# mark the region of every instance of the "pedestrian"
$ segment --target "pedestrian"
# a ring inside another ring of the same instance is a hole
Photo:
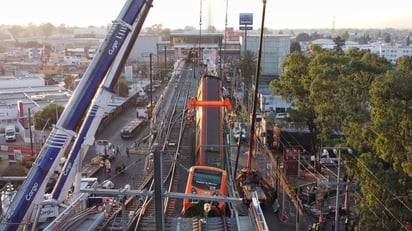
[[[126,151],[127,157],[131,158],[130,157],[129,147],[126,147]]]
[[[106,178],[110,178],[111,168],[111,164],[109,160],[107,159],[105,160],[106,174]]]
[[[118,144],[116,147],[116,155],[118,155],[119,157],[120,153],[120,148]]]

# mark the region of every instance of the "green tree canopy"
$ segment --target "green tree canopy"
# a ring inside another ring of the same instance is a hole
[[[36,112],[33,118],[33,123],[36,130],[51,129],[53,125],[57,123],[58,118],[62,113],[64,109],[65,108],[61,105],[54,103],[50,103],[50,104],[44,107],[40,110]]]
[[[346,52],[323,49],[316,45],[311,47],[310,52],[303,54],[296,52],[291,53],[282,64],[283,71],[278,80],[273,80],[271,84],[274,94],[281,95],[284,99],[292,104],[293,108],[290,119],[296,124],[304,124],[315,136],[315,147],[326,145],[343,145],[352,147],[355,151],[353,155],[343,157],[349,161],[346,167],[348,173],[354,176],[361,184],[361,194],[357,194],[358,211],[361,216],[360,221],[363,227],[373,230],[399,230],[404,222],[412,219],[412,147],[412,90],[412,74],[410,66],[410,59],[406,57],[400,59],[395,69],[390,62],[369,51],[352,48]],[[338,140],[330,138],[333,133],[344,134]]]
[[[245,83],[248,85],[246,86],[251,86],[252,81],[252,77],[255,75],[256,69],[256,56],[252,51],[248,50],[247,50],[242,53],[242,54],[239,61],[236,66],[241,70],[242,76],[245,80]]]

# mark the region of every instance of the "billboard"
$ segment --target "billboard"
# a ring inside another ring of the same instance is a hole
[[[239,22],[240,25],[253,25],[253,13],[240,13]]]

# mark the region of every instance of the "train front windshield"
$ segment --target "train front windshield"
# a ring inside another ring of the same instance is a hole
[[[193,176],[193,180],[192,185],[198,188],[205,190],[211,190],[220,189],[221,185],[222,177],[222,172],[211,171],[199,169],[196,169]]]

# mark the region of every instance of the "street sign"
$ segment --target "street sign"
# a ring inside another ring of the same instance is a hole
[[[251,30],[254,28],[252,27],[245,26],[241,26],[240,25],[239,30]]]

